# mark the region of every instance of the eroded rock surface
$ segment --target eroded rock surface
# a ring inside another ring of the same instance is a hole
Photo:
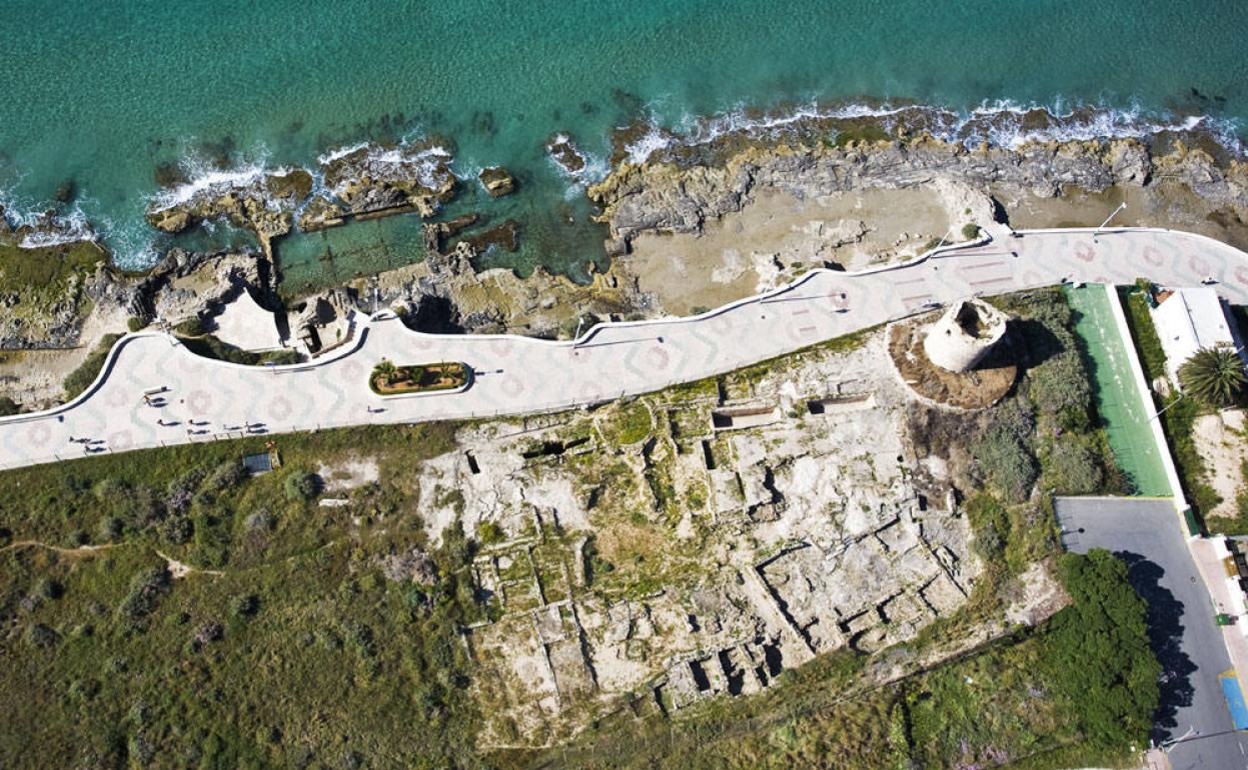
[[[417,481],[425,524],[431,539],[457,523],[468,533],[493,533],[473,564],[477,582],[497,610],[470,630],[465,640],[482,671],[473,684],[486,718],[483,745],[538,746],[557,742],[628,699],[636,709],[676,712],[707,697],[741,695],[774,686],[778,674],[826,652],[848,648],[870,653],[915,637],[924,626],[963,607],[981,569],[967,519],[957,507],[952,478],[912,447],[910,411],[921,408],[885,363],[885,337],[879,332],[852,353],[820,351],[587,413],[565,413],[468,426],[457,434],[458,450],[422,464]],[[1016,617],[1038,621],[1049,615],[1024,603],[1010,609]]]

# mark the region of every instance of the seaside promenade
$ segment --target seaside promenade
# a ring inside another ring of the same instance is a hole
[[[598,325],[575,341],[553,342],[517,336],[433,335],[413,332],[386,311],[362,321],[350,346],[314,363],[281,367],[247,367],[198,357],[161,332],[132,333],[118,343],[94,385],[72,403],[41,413],[0,418],[0,468],[12,468],[111,452],[257,434],[273,434],[368,423],[398,423],[521,414],[586,405],[728,371],[975,294],[999,294],[1071,281],[1129,283],[1142,275],[1163,284],[1193,285],[1211,276],[1219,293],[1232,302],[1248,304],[1248,254],[1215,240],[1183,232],[1126,228],[1103,231],[1079,230],[1028,231],[989,243],[939,250],[908,263],[855,273],[819,270],[786,287],[690,318]],[[385,357],[398,365],[461,360],[476,372],[474,383],[462,392],[383,398],[372,393],[366,381],[374,365]],[[144,400],[144,392],[164,388],[152,406]]]

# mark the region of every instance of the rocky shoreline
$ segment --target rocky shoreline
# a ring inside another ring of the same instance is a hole
[[[418,330],[566,337],[587,321],[682,314],[738,298],[817,266],[863,267],[847,250],[882,259],[919,252],[945,229],[1003,235],[1023,213],[1061,203],[1071,209],[1091,200],[1086,215],[1101,220],[1102,196],[1129,196],[1152,224],[1207,230],[1228,241],[1248,238],[1248,165],[1199,147],[1199,137],[1168,137],[1164,143],[1129,139],[1029,142],[1015,148],[941,140],[928,133],[855,126],[851,132],[815,121],[759,136],[734,132],[695,147],[672,145],[641,162],[621,153],[609,174],[587,190],[609,232],[610,269],[583,286],[540,269],[523,280],[509,270],[477,271],[477,260],[487,248],[515,249],[525,225],[519,221],[492,222],[475,212],[421,225],[427,259],[292,303],[295,311],[332,301],[345,312],[362,297],[394,307]],[[87,317],[177,322],[213,314],[243,291],[271,310],[283,312],[270,244],[297,225],[305,233],[361,219],[411,211],[430,219],[457,194],[452,155],[438,141],[394,147],[362,146],[322,158],[316,175],[304,169],[269,170],[164,198],[147,213],[152,226],[166,233],[179,233],[206,221],[224,219],[257,235],[262,254],[192,254],[176,248],[142,277],[124,274],[104,264],[72,276],[63,296],[44,298],[43,317],[5,312],[14,302],[0,295],[0,349],[89,348]],[[545,151],[570,177],[579,179],[587,165],[570,135],[556,134]],[[35,231],[56,235],[65,224],[51,212],[37,226],[5,227],[0,238],[12,247]],[[512,193],[517,182],[506,168],[483,168],[478,180],[490,197]],[[23,379],[13,372],[0,371],[3,392],[20,392]],[[904,229],[884,221],[886,214],[914,220]],[[635,139],[645,128],[623,129],[618,144]]]
[[[1209,212],[1222,211],[1242,221],[1248,217],[1248,165],[1234,159],[1222,166],[1206,151],[1176,141],[1165,155],[1154,155],[1146,143],[1134,139],[1096,140],[1027,144],[1017,150],[983,145],[972,149],[926,135],[833,143],[800,139],[750,144],[709,164],[688,165],[669,159],[619,165],[607,178],[589,188],[590,198],[604,210],[600,219],[609,225],[613,237],[626,243],[644,233],[698,233],[706,222],[743,209],[755,191],[768,187],[802,198],[872,189],[902,189],[931,184],[941,179],[964,183],[986,192],[993,189],[1036,198],[1055,198],[1072,189],[1096,193],[1114,186],[1143,188],[1164,181],[1185,185],[1207,205]]]

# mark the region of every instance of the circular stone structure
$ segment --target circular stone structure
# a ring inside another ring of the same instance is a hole
[[[928,328],[924,337],[923,347],[927,358],[934,364],[949,371],[963,373],[973,369],[1005,335],[1008,319],[1004,313],[976,298],[969,298],[953,303],[944,314]]]

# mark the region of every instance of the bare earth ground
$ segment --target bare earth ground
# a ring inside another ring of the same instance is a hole
[[[1011,226],[1018,229],[1100,225],[1119,204],[1125,201],[1128,207],[1115,215],[1111,224],[1122,226],[1146,226],[1188,230],[1221,240],[1242,249],[1248,248],[1248,225],[1230,216],[1206,215],[1209,206],[1185,186],[1161,181],[1146,187],[1111,187],[1100,193],[1090,193],[1076,189],[1069,189],[1059,198],[1042,198],[1029,195],[1018,197],[1009,195],[998,189],[990,191],[1006,208]]]
[[[641,234],[632,241],[633,253],[620,259],[626,271],[636,277],[641,291],[653,294],[667,312],[683,316],[695,309],[712,308],[783,283],[808,269],[835,263],[851,271],[915,256],[931,241],[953,231],[949,240],[961,241],[960,226],[972,222],[986,227],[980,197],[964,185],[936,184],[911,189],[871,189],[804,200],[773,189],[760,189],[742,210],[705,224],[701,234]],[[1145,188],[1112,187],[1097,195],[1072,188],[1055,198],[1010,195],[997,188],[989,191],[1005,208],[1010,226],[1017,229],[1099,225],[1124,200],[1128,207],[1114,216],[1113,225],[1166,227],[1200,233],[1248,249],[1248,225],[1229,214],[1205,214],[1209,207],[1184,186],[1162,181]]]
[[[21,381],[22,400],[25,405],[56,402],[62,398],[64,378],[78,368],[106,334],[125,332],[127,317],[121,309],[110,305],[106,310],[97,304],[83,323],[78,347],[64,349],[17,351],[14,355],[0,354],[0,384],[12,377]]]
[[[1243,437],[1244,413],[1236,409],[1199,417],[1195,422],[1193,434],[1197,449],[1205,463],[1207,480],[1222,500],[1220,504],[1208,512],[1209,516],[1235,517],[1238,513],[1236,499],[1243,486],[1242,464],[1248,461],[1248,444]]]
[[[851,271],[920,253],[927,242],[949,230],[950,217],[940,191],[933,186],[920,189],[872,190],[801,200],[787,193],[762,188],[741,211],[705,224],[702,234],[642,234],[633,241],[633,252],[622,260],[628,272],[636,276],[642,292],[653,293],[670,314],[688,314],[694,307],[711,308],[757,292],[792,276],[796,270],[836,263]]]

